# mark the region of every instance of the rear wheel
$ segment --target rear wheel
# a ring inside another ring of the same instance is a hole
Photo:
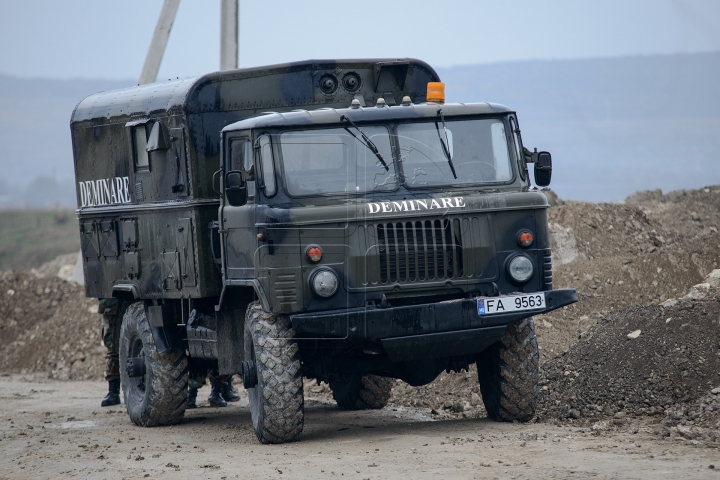
[[[289,317],[264,312],[261,305],[255,301],[248,306],[245,322],[244,345],[244,365],[249,367],[243,369],[245,377],[252,376],[252,382],[247,377],[242,380],[250,386],[248,394],[253,425],[258,440],[262,443],[283,443],[297,440],[302,433],[304,422],[304,399],[301,366],[298,346],[294,339]]]
[[[330,382],[329,385],[339,408],[343,410],[383,409],[387,404],[390,398],[393,379],[389,378],[372,375],[361,376],[359,375],[349,375]]]
[[[526,422],[532,419],[535,414],[538,391],[539,369],[539,353],[533,318],[529,317],[509,325],[504,336],[480,354],[477,359],[477,367],[481,393],[484,404],[490,418],[497,421],[515,421]]]
[[[186,407],[188,372],[188,363],[184,350],[176,349],[167,350],[161,354],[157,351],[143,303],[139,301],[129,306],[123,318],[120,337],[120,365],[121,383],[124,399],[129,416],[136,425],[145,427],[177,424],[183,418]],[[145,374],[131,377],[126,369],[127,359],[135,359],[144,364]]]

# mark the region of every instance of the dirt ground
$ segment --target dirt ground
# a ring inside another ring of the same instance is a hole
[[[720,451],[713,444],[654,435],[650,425],[638,421],[604,429],[556,425],[550,423],[504,424],[473,418],[437,421],[411,408],[345,413],[330,404],[308,398],[305,429],[301,442],[275,446],[257,445],[244,392],[240,402],[220,409],[203,406],[186,414],[186,419],[178,426],[141,429],[131,424],[122,406],[99,408],[99,400],[106,386],[101,382],[42,380],[13,375],[0,379],[0,478],[211,478],[354,478],[470,478],[601,478],[624,479],[664,478],[720,479]],[[207,387],[199,392],[207,395]]]

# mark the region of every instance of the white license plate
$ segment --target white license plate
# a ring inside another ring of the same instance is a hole
[[[505,313],[528,310],[545,309],[545,297],[544,293],[535,293],[533,294],[515,295],[484,298],[478,298],[477,303],[478,315],[494,314],[499,313]]]

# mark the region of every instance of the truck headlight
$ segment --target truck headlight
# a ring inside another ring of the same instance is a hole
[[[338,288],[338,283],[339,283],[337,275],[334,271],[326,268],[322,268],[315,271],[310,280],[310,286],[314,293],[321,297],[327,298],[333,296],[336,292]]]
[[[511,278],[517,282],[522,283],[527,282],[532,276],[534,272],[533,262],[526,256],[521,254],[515,256],[508,264],[507,270]]]

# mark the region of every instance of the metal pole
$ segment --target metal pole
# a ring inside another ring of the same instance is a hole
[[[155,82],[166,47],[172,26],[176,15],[180,0],[165,0],[157,23],[139,80],[139,84],[146,84]]]
[[[221,27],[220,50],[220,71],[238,69],[238,32],[239,34],[238,19],[239,9],[238,4],[238,0],[221,0]]]

